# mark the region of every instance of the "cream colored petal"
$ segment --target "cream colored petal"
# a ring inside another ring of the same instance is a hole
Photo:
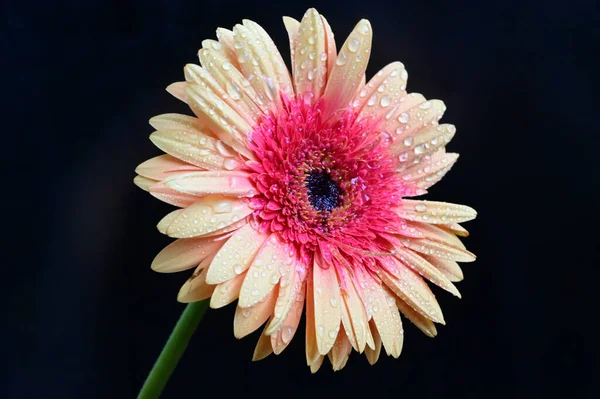
[[[196,237],[208,234],[237,222],[244,218],[252,212],[245,201],[228,197],[212,196],[202,197],[202,200],[184,209],[174,218],[169,214],[163,219],[169,222],[166,232],[168,236],[176,238],[185,238]],[[159,225],[163,224],[162,220]]]
[[[282,268],[282,276],[279,283],[279,295],[275,307],[274,316],[265,331],[265,334],[270,335],[276,331],[286,319],[297,297],[302,286],[301,282],[305,279],[298,275],[298,271],[296,269],[296,264],[300,262],[294,259],[294,262],[285,264]],[[301,274],[304,272],[302,268],[299,268]]]
[[[432,256],[447,260],[463,262],[472,262],[476,260],[476,256],[472,253],[466,250],[447,245],[446,244],[428,239],[403,238],[401,240],[404,245],[412,250],[423,254]]]
[[[428,256],[424,255],[425,259],[434,266],[442,273],[452,282],[462,281],[464,278],[463,272],[457,262],[449,260],[442,259],[432,256]]]
[[[324,118],[326,119],[332,115],[338,115],[339,111],[344,110],[349,106],[356,93],[362,78],[365,73],[371,49],[372,30],[370,24],[367,20],[363,19],[356,26],[342,47],[339,53],[325,89],[324,96],[327,100],[325,107]]]
[[[456,235],[441,228],[441,226],[431,224],[427,223],[417,222],[411,222],[413,223],[406,222],[408,226],[412,226],[419,230],[421,234],[421,238],[425,238],[440,242],[445,244],[449,246],[455,247],[461,249],[466,249],[465,245],[462,242]]]
[[[157,181],[141,176],[137,175],[133,180],[134,184],[140,188],[145,191],[149,191],[150,187],[157,183]]]
[[[393,296],[381,287],[380,283],[371,277],[369,273],[365,273],[360,277],[365,287],[363,294],[363,302],[367,304],[370,308],[370,312],[373,316],[372,320],[385,349],[387,354],[396,358],[400,355],[403,344],[403,332],[401,320]],[[371,325],[371,333],[375,329]]]
[[[454,125],[443,124],[442,125],[430,126],[420,130],[413,136],[405,136],[401,135],[394,143],[391,150],[395,155],[398,161],[397,171],[401,172],[404,169],[414,164],[418,164],[429,157],[450,142],[456,131]]]
[[[184,161],[205,169],[212,170],[233,170],[238,168],[241,164],[239,157],[236,156],[232,157],[230,153],[222,150],[226,148],[223,142],[210,136],[198,133],[190,133],[180,130],[162,130],[154,132],[149,139],[160,149],[169,154]]]
[[[273,348],[271,344],[271,337],[267,335],[263,332],[258,341],[254,351],[252,360],[255,361],[261,360],[273,353]]]
[[[348,281],[343,292],[343,300],[345,308],[349,315],[352,327],[350,331],[349,327],[346,331],[350,332],[351,330],[356,340],[357,346],[357,350],[360,354],[364,351],[368,335],[368,321],[366,312],[364,306],[354,285],[353,279],[348,277],[344,280]]]
[[[418,140],[418,136],[420,135],[420,131],[427,127],[433,126],[437,126],[439,121],[442,117],[446,109],[445,104],[439,100],[427,100],[399,114],[397,118],[393,119],[396,123],[393,128],[392,134],[396,138],[391,147],[391,152],[396,152],[408,150],[415,148],[412,144],[416,141],[423,142],[427,142],[424,140]]]
[[[210,301],[210,307],[214,309],[220,308],[225,306],[237,299],[239,296],[240,289],[246,274],[244,271],[242,274],[238,275],[227,281],[219,284],[216,286]]]
[[[260,249],[257,254],[248,270],[248,273],[242,285],[239,299],[238,306],[243,308],[252,306],[270,293],[277,284],[284,273],[287,273],[296,260],[289,255],[290,248],[278,239],[276,234],[271,234]]]
[[[250,159],[254,159],[253,153],[247,148],[246,141],[247,135],[252,131],[252,127],[236,112],[227,104],[219,98],[217,94],[209,88],[198,85],[188,84],[185,91],[189,106],[200,119],[206,122],[207,126],[225,143],[241,154]]]
[[[233,31],[223,28],[219,28],[216,30],[216,34],[220,44],[222,44],[224,53],[229,61],[239,70],[239,65],[237,61],[237,57],[235,52]]]
[[[442,202],[413,200],[407,199],[403,199],[400,204],[397,212],[400,217],[413,221],[436,224],[458,223],[468,221],[473,219],[477,216],[477,212],[473,208],[463,205]]]
[[[307,364],[309,366],[317,361],[320,356],[317,344],[315,321],[313,276],[307,276],[306,291],[306,318],[305,347]]]
[[[434,323],[429,319],[421,315],[405,302],[397,298],[396,305],[401,313],[426,335],[433,338],[437,335],[437,330]]]
[[[290,17],[284,16],[283,20],[286,30],[288,34],[290,46],[290,52],[292,68],[292,71],[295,71],[295,52],[298,32],[300,26],[300,22],[295,19]]]
[[[373,349],[369,347],[365,348],[365,354],[369,363],[373,365],[376,363],[380,355],[382,345],[382,341],[378,331],[373,320],[369,324],[370,330],[373,337],[374,341],[375,348]]]
[[[176,191],[194,195],[203,195],[214,194],[239,197],[252,197],[255,193],[255,188],[251,181],[249,173],[238,171],[201,171],[197,172],[182,173],[171,176],[164,181],[164,185]]]
[[[325,32],[326,40],[327,65],[327,80],[330,77],[337,60],[337,50],[333,32],[328,22],[325,17],[321,15]]]
[[[302,19],[295,42],[293,78],[297,95],[304,95],[307,102],[314,104],[319,100],[326,84],[327,74],[326,33],[321,17],[315,9],[312,8],[307,11]]]
[[[176,191],[166,186],[161,182],[156,182],[155,184],[149,187],[148,191],[155,197],[162,201],[178,207],[185,208],[190,206],[201,199],[197,196],[193,195]]]
[[[460,224],[456,223],[452,223],[448,224],[440,225],[440,227],[457,235],[458,236],[464,237],[468,237],[469,236],[469,232],[463,227]]]
[[[237,58],[241,71],[248,80],[257,93],[256,101],[262,107],[269,107],[269,104],[281,105],[281,100],[279,94],[281,89],[273,60],[273,55],[269,54],[269,50],[263,39],[252,30],[245,26],[237,24],[233,29],[234,35],[234,40]]]
[[[333,371],[339,371],[344,366],[351,351],[352,347],[345,332],[339,334],[331,350],[328,354],[329,359],[332,365]]]
[[[279,84],[280,89],[284,94],[290,98],[294,96],[294,92],[290,73],[276,45],[266,31],[258,24],[253,21],[245,19],[242,24],[255,34],[265,44],[272,62]]]
[[[410,109],[426,101],[425,97],[419,93],[410,93],[400,98],[395,106],[391,107],[389,111],[385,113],[383,118],[381,118],[378,127],[382,131],[388,132],[394,139],[402,133],[402,132],[397,133],[396,130],[399,123],[406,119],[405,113]],[[364,97],[368,100],[370,99],[364,92]],[[359,98],[363,93],[359,92],[358,94]],[[401,77],[402,79],[407,78],[407,75]]]
[[[161,219],[157,225],[157,228],[161,233],[166,235],[167,233],[168,228],[172,223],[175,220],[183,213],[183,209],[179,209],[172,212],[171,212]]]
[[[263,299],[252,306],[243,308],[239,306],[236,309],[234,317],[234,336],[239,339],[257,330],[261,325],[265,323],[272,314],[277,294],[277,290],[275,289],[268,293]]]
[[[378,274],[387,287],[402,300],[408,304],[420,314],[438,323],[445,324],[441,309],[434,295],[431,291],[426,282],[416,273],[398,261],[399,276],[395,276],[384,270],[380,270]]]
[[[186,82],[177,82],[170,84],[166,89],[167,92],[176,98],[185,103],[187,103],[187,100],[185,96],[185,92]]]
[[[201,134],[216,137],[208,128],[205,124],[201,123],[199,119],[191,116],[173,113],[168,114],[163,114],[155,116],[149,120],[149,124],[157,130],[172,130],[194,134]]]
[[[267,238],[267,234],[261,233],[249,224],[248,224],[236,231],[216,255],[210,266],[206,277],[209,284],[217,284],[225,282],[243,273],[249,268],[257,253]]]
[[[208,88],[221,99],[246,122],[252,126],[256,125],[260,114],[260,110],[248,96],[247,90],[241,91],[245,88],[242,84],[245,79],[240,72],[235,69],[231,63],[224,58],[218,58],[218,54],[207,49],[200,49],[199,56],[206,68],[191,64],[187,64],[184,70],[186,81],[192,84]],[[221,65],[217,69],[216,65]]]
[[[192,165],[170,155],[165,154],[150,159],[140,164],[135,170],[136,173],[147,178],[152,179],[157,181],[161,181],[174,174],[197,171],[202,170],[196,166]]]
[[[199,265],[194,273],[184,284],[180,289],[177,298],[178,301],[182,303],[190,303],[203,300],[209,298],[212,294],[214,290],[214,286],[206,284],[205,280],[206,270],[206,265],[210,262],[210,257]]]
[[[400,106],[400,100],[407,95],[405,89],[406,85],[404,65],[400,62],[395,62],[388,65],[381,70],[359,91],[358,95],[352,103],[354,110],[362,113],[363,116],[369,116],[375,118],[384,118],[388,115],[393,116]]]
[[[348,310],[347,305],[343,302],[341,309],[341,319],[343,328],[349,342],[354,350],[359,351],[359,347],[352,326],[351,317]],[[342,290],[342,301],[344,292]]]
[[[452,167],[459,157],[459,154],[453,153],[446,153],[442,148],[429,157],[426,157],[418,164],[410,166],[401,171],[401,176],[404,181],[422,189],[427,189],[442,179],[447,172],[449,172]]]
[[[289,344],[296,332],[301,318],[305,300],[306,280],[300,284],[300,290],[298,293],[286,318],[277,331],[271,334],[271,342],[275,354],[280,354]]]
[[[396,248],[396,257],[403,263],[422,276],[436,285],[460,298],[461,296],[458,290],[450,280],[448,280],[444,274],[422,257],[410,250],[402,248]]]
[[[165,273],[179,272],[196,266],[210,255],[215,254],[223,245],[223,240],[219,237],[211,237],[207,238],[201,237],[200,238],[180,239],[173,242],[163,249],[153,260],[151,267],[154,271]]]
[[[316,373],[320,368],[321,367],[324,360],[324,356],[320,355],[319,355],[312,364],[308,365],[310,366],[311,373]]]
[[[322,265],[328,266],[326,270],[315,258],[313,269],[313,281],[314,311],[317,345],[320,355],[326,355],[332,347],[339,332],[341,320],[341,297],[339,283],[334,265]]]

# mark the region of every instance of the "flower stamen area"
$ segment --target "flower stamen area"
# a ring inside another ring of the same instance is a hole
[[[349,109],[332,118],[322,119],[323,102],[313,105],[307,103],[300,97],[296,99],[284,99],[284,106],[275,114],[265,115],[250,136],[249,146],[261,162],[248,162],[258,195],[250,200],[250,206],[255,210],[254,216],[263,231],[277,232],[282,239],[296,244],[309,254],[317,249],[320,241],[371,252],[389,252],[389,244],[379,232],[394,233],[401,222],[394,210],[401,199],[402,185],[394,170],[394,158],[387,152],[388,141],[380,138],[375,122],[367,118],[360,119],[357,113]]]

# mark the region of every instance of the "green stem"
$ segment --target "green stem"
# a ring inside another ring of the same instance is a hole
[[[200,301],[188,304],[183,312],[156,362],[146,380],[138,396],[138,399],[153,399],[159,397],[187,346],[188,342],[205,313],[208,307],[209,300]]]

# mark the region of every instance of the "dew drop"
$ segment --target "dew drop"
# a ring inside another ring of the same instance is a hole
[[[347,57],[344,51],[342,50],[341,50],[338,57],[336,61],[336,64],[341,66],[342,65],[346,64],[347,60]]]
[[[358,49],[360,45],[360,44],[359,40],[355,39],[352,39],[348,44],[348,49],[352,52],[356,52]]]
[[[431,101],[427,101],[419,105],[419,108],[422,109],[427,109],[431,108],[432,104]]]
[[[409,155],[408,152],[402,152],[398,157],[399,161],[401,162],[405,162],[407,160]]]
[[[425,212],[427,210],[427,206],[425,204],[421,203],[415,206],[415,210],[418,212]]]
[[[390,105],[391,99],[390,101],[390,96],[386,95],[382,97],[380,101],[380,105],[383,107],[386,107]]]
[[[410,147],[413,143],[413,136],[409,136],[404,139],[404,145],[408,147]]]
[[[398,121],[402,123],[406,123],[408,122],[410,118],[408,113],[404,112],[398,117]]]
[[[230,62],[224,62],[222,65],[223,70],[227,71],[231,70],[233,66],[232,65]]]

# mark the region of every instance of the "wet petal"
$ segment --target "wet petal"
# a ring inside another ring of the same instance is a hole
[[[235,300],[239,297],[241,286],[245,277],[246,273],[240,274],[225,282],[221,283],[216,286],[211,298],[210,305],[211,308],[215,309],[223,307],[227,305]]]
[[[456,223],[452,223],[448,224],[440,225],[440,227],[457,235],[458,236],[464,237],[468,237],[469,236],[469,232],[463,227],[460,224]]]
[[[351,278],[347,278],[348,284],[347,283],[343,294],[344,306],[348,313],[351,321],[352,329],[346,329],[348,333],[352,332],[356,340],[358,348],[358,352],[362,353],[366,345],[367,337],[367,315],[358,293]]]
[[[238,306],[243,308],[252,306],[263,298],[272,291],[279,281],[283,272],[287,272],[296,259],[288,257],[289,247],[278,239],[276,234],[272,234],[265,242],[258,252],[249,269],[246,277],[242,285]]]
[[[367,20],[363,19],[356,26],[342,47],[339,53],[325,89],[324,95],[327,99],[326,108],[324,114],[325,119],[341,110],[345,110],[354,97],[362,78],[365,73],[371,49],[372,30],[370,24]]]
[[[236,112],[231,107],[218,97],[216,93],[209,88],[193,84],[188,84],[185,91],[190,107],[199,118],[204,121],[215,134],[225,143],[241,154],[245,156],[249,159],[254,159],[252,152],[247,148],[246,141],[247,134],[252,131],[252,127]]]
[[[143,176],[136,176],[133,181],[135,185],[145,191],[149,191],[150,187],[157,183],[157,181],[155,180],[150,179]]]
[[[425,278],[445,290],[460,298],[461,296],[458,290],[450,280],[448,280],[444,274],[422,257],[407,249],[400,248],[396,248],[396,256],[400,261]]]
[[[179,192],[172,189],[166,186],[161,182],[157,182],[147,189],[152,195],[162,201],[178,207],[184,208],[192,205],[200,200],[200,198],[196,196],[189,194]]]
[[[297,330],[299,322],[301,318],[305,300],[306,283],[306,279],[300,283],[300,288],[289,312],[286,318],[277,331],[271,334],[271,342],[275,354],[280,354],[290,343]]]
[[[432,126],[420,130],[413,136],[405,136],[401,135],[395,142],[391,150],[395,155],[398,161],[397,171],[401,172],[402,170],[415,164],[418,164],[429,157],[450,142],[456,131],[455,126],[448,124]]]
[[[255,361],[261,360],[265,358],[273,352],[273,348],[271,344],[271,337],[267,335],[263,332],[258,341],[253,354],[252,360]]]
[[[315,258],[313,269],[314,311],[317,345],[320,355],[326,355],[329,351],[334,343],[340,328],[341,318],[341,299],[339,283],[336,272],[334,267],[330,265],[327,269],[323,268]]]
[[[279,284],[279,295],[275,307],[273,319],[265,331],[267,335],[274,333],[286,319],[297,297],[302,286],[301,282],[305,279],[297,273],[305,273],[301,266],[297,272],[295,265],[300,262],[295,259],[293,263],[286,264],[287,270],[284,269]]]
[[[395,111],[399,108],[400,101],[406,94],[405,89],[406,85],[404,65],[400,62],[395,62],[388,65],[381,70],[368,82],[364,88],[360,90],[358,95],[352,103],[353,107],[356,112],[361,112],[363,116],[371,116],[375,118],[384,118],[388,115],[393,116]]]
[[[176,238],[184,238],[195,237],[205,235],[226,227],[239,221],[249,215],[252,211],[244,200],[215,196],[203,197],[201,201],[194,204],[186,208],[173,212],[165,217],[159,224],[163,226],[168,236]]]
[[[236,309],[234,317],[234,336],[239,339],[242,338],[258,329],[261,325],[265,323],[272,314],[276,298],[276,290],[272,290],[262,301],[258,302],[252,306],[243,308],[239,306]]]
[[[204,169],[213,170],[230,170],[237,169],[240,165],[239,157],[235,156],[232,157],[230,153],[221,152],[220,148],[225,148],[223,143],[219,140],[207,135],[199,133],[189,133],[183,130],[160,130],[155,132],[150,136],[150,140],[159,148],[165,152],[175,157]]]
[[[292,71],[295,71],[295,52],[298,32],[300,26],[300,22],[295,19],[290,17],[284,16],[283,20],[286,30],[288,34],[290,46],[290,52],[292,67]]]
[[[332,365],[333,371],[338,371],[342,369],[345,364],[352,349],[352,347],[345,332],[341,332],[338,336],[331,350],[328,354],[329,359]]]
[[[466,262],[472,262],[476,260],[476,256],[469,251],[445,244],[441,242],[435,241],[428,239],[423,239],[403,238],[401,240],[404,245],[412,250],[423,254],[432,256],[447,260]]]
[[[383,269],[378,272],[379,276],[389,289],[401,299],[408,304],[420,314],[438,323],[445,324],[441,308],[427,284],[421,277],[409,268],[398,262],[399,276],[395,276]]]
[[[463,205],[442,202],[430,201],[421,201],[417,200],[403,199],[400,204],[398,210],[398,215],[405,219],[427,223],[438,224],[445,224],[454,222],[458,223],[468,221],[473,219],[477,216],[477,212],[473,208]]]
[[[405,302],[397,298],[396,305],[402,314],[408,319],[418,328],[425,334],[430,337],[435,337],[437,334],[437,330],[434,323],[429,319],[421,315]]]
[[[167,92],[176,98],[185,103],[187,103],[187,100],[185,96],[185,92],[186,82],[176,82],[171,84],[166,88]]]
[[[326,35],[324,25],[320,16],[316,10],[312,8],[305,13],[295,39],[294,62],[293,76],[297,95],[302,95],[306,94],[305,99],[314,104],[320,98],[326,84],[327,70]]]
[[[219,237],[198,237],[200,238],[179,239],[170,244],[161,251],[153,260],[151,267],[154,271],[165,273],[179,272],[196,266],[209,256],[215,253],[223,246],[223,240]]]
[[[218,28],[216,31],[217,38],[223,47],[224,53],[229,61],[239,70],[239,65],[237,62],[237,57],[235,52],[233,31],[222,28]]]
[[[453,282],[462,281],[464,277],[462,270],[457,262],[449,260],[439,258],[432,256],[424,256],[426,260],[443,273],[448,279]]]
[[[261,233],[248,224],[235,232],[216,255],[208,270],[207,277],[208,284],[219,284],[234,278],[247,270],[254,259],[256,254],[269,235]]]
[[[374,348],[367,347],[365,350],[365,354],[370,365],[374,365],[377,361],[380,355],[382,345],[382,341],[378,331],[373,320],[371,320],[369,324],[370,330],[374,340]]]
[[[200,171],[198,172],[181,173],[170,177],[164,181],[164,185],[176,191],[196,195],[202,195],[215,194],[240,197],[247,197],[255,195],[255,190],[248,173],[239,171]]]
[[[315,322],[314,299],[313,276],[309,275],[307,279],[306,290],[306,324],[305,341],[306,339],[305,347],[307,364],[309,366],[317,361],[320,356],[317,344]]]
[[[396,118],[391,118],[395,123],[392,129],[396,139],[390,150],[396,152],[414,147],[406,144],[411,140],[413,141],[417,140],[421,130],[426,127],[431,126],[437,126],[438,122],[442,117],[446,109],[445,104],[439,100],[426,100],[414,106],[402,113]]]
[[[206,284],[205,278],[206,274],[206,267],[210,261],[211,257],[209,257],[200,264],[194,273],[184,284],[180,289],[177,298],[178,301],[182,303],[190,303],[206,299],[210,297],[214,290],[214,286]]]
[[[183,161],[170,155],[165,154],[150,159],[140,164],[135,170],[136,173],[147,178],[152,179],[157,181],[161,181],[174,174],[197,171],[202,170],[199,168],[189,163]]]
[[[459,154],[451,153],[447,153],[442,149],[433,154],[431,157],[423,159],[423,161],[418,164],[409,167],[401,171],[401,176],[404,181],[414,185],[419,188],[423,189],[427,189],[442,179],[446,173],[450,170],[459,157]]]

